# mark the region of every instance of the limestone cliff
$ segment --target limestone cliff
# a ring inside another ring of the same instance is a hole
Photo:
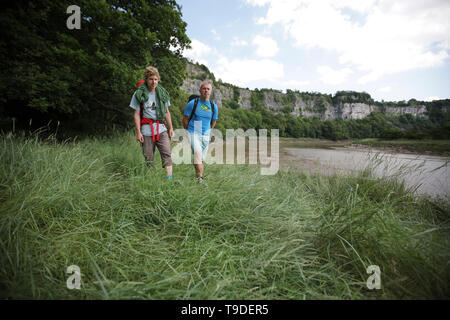
[[[340,118],[345,120],[354,119],[360,119],[364,118],[374,111],[378,111],[396,115],[406,114],[408,113],[420,117],[427,117],[427,110],[426,106],[419,103],[414,105],[399,106],[377,103],[372,100],[368,94],[367,102],[353,101],[351,96],[346,98],[346,100],[332,99],[330,95],[326,95],[318,93],[313,93],[293,92],[285,93],[275,90],[262,90],[254,91],[237,87],[220,81],[215,81],[215,77],[205,66],[196,64],[187,63],[187,78],[185,79],[181,89],[189,94],[198,94],[199,89],[202,81],[208,79],[214,81],[212,98],[219,108],[222,107],[223,103],[233,101],[241,107],[245,109],[251,108],[251,97],[256,91],[262,98],[263,102],[266,107],[276,113],[281,111],[282,108],[288,108],[291,114],[307,118],[312,117],[316,117],[325,120],[331,120]],[[447,109],[450,110],[450,105]]]

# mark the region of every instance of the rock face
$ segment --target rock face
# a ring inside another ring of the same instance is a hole
[[[263,104],[275,113],[281,112],[281,109],[287,106],[290,108],[292,115],[308,118],[316,117],[322,120],[327,120],[342,119],[346,120],[355,119],[362,119],[368,116],[371,112],[376,111],[399,115],[404,114],[409,114],[420,117],[426,117],[427,108],[423,105],[405,106],[401,107],[397,106],[383,106],[372,104],[357,102],[339,102],[335,104],[329,99],[324,98],[326,95],[292,92],[287,94],[274,90],[262,90],[257,92],[262,96]],[[251,96],[255,91],[247,89],[239,88],[229,84],[223,83],[219,80],[214,82],[212,96],[212,100],[221,108],[224,101],[236,101],[242,109],[251,109]],[[214,80],[214,76],[204,66],[188,63],[187,68],[188,77],[185,79],[181,89],[189,94],[199,94],[199,89],[203,80]]]
[[[425,114],[427,111],[426,107],[422,105],[418,106],[414,106],[400,107],[393,107],[389,106],[385,108],[385,112],[387,113],[400,114],[406,114],[408,113],[417,116],[425,117],[426,115]]]

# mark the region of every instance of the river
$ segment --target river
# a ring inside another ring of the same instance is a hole
[[[361,171],[368,167],[372,167],[375,177],[386,177],[398,179],[404,182],[407,187],[411,187],[419,194],[427,194],[433,196],[438,196],[450,200],[450,176],[449,157],[445,157],[413,154],[389,153],[374,149],[360,149],[349,147],[313,148],[296,147],[289,143],[280,142],[280,164],[281,168],[293,167],[303,171],[316,172],[328,175],[335,173],[345,173]]]

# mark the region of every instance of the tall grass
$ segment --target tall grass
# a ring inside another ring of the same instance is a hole
[[[142,153],[132,133],[108,138],[59,143],[50,138],[45,141],[4,134],[0,140],[0,297],[15,299],[333,299],[372,299],[449,298],[450,227],[448,203],[416,197],[400,183],[383,179],[374,179],[368,170],[356,176],[323,176],[284,170],[273,176],[261,176],[257,167],[221,165],[207,165],[205,170],[206,184],[196,184],[193,165],[178,165],[174,167],[174,180],[166,180],[162,168],[148,169],[144,164]],[[77,264],[81,270],[81,290],[69,290],[66,286],[66,267]],[[378,265],[381,270],[381,290],[369,290],[366,286],[368,265]]]

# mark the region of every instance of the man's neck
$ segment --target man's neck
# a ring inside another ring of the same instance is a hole
[[[200,95],[200,100],[204,102],[208,102],[209,100],[209,98],[208,97],[204,98],[206,97],[201,97]]]

